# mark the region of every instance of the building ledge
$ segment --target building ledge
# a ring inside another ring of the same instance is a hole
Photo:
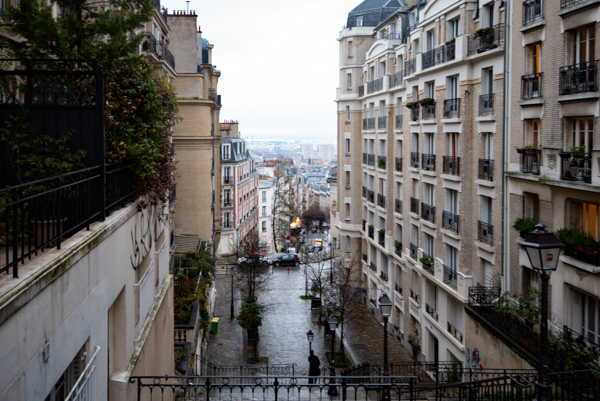
[[[579,12],[584,10],[590,8],[594,7],[600,4],[600,0],[585,0],[562,9],[558,12],[558,16],[563,17],[569,16],[571,14]]]
[[[572,102],[583,101],[594,100],[600,98],[600,92],[595,91],[597,92],[587,92],[579,93],[575,94],[563,95],[558,96],[558,102]]]
[[[543,28],[545,25],[545,20],[546,19],[542,18],[538,20],[521,27],[519,30],[521,32],[525,32],[540,28]]]
[[[576,268],[587,272],[592,274],[596,274],[600,273],[600,266],[595,266],[566,255],[561,254],[560,261]]]
[[[540,96],[541,97],[533,98],[534,99],[520,100],[518,103],[519,105],[524,107],[527,106],[534,106],[543,105],[544,103],[544,98]]]

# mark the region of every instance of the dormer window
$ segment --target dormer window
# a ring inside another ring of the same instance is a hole
[[[231,151],[229,143],[224,145],[222,145],[222,159],[225,160],[229,160],[231,157]]]
[[[356,16],[356,25],[357,27],[361,27],[363,26],[364,16],[360,15],[358,16]]]

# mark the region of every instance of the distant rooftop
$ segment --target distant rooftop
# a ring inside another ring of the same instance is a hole
[[[407,7],[403,0],[364,0],[348,14],[348,17],[346,27],[349,28],[361,26],[371,27],[375,27],[388,18],[400,9]]]

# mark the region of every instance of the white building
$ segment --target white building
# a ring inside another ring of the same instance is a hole
[[[270,178],[266,179],[262,178],[259,181],[258,192],[259,224],[259,241],[265,252],[275,252],[273,244],[272,221],[272,204],[276,180],[275,178]]]

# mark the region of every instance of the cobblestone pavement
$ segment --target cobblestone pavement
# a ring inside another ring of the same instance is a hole
[[[327,367],[325,352],[330,350],[331,342],[324,335],[324,326],[319,323],[318,312],[310,309],[310,301],[300,299],[305,291],[305,279],[302,267],[273,267],[268,289],[259,296],[259,302],[267,307],[263,320],[263,324],[259,329],[260,337],[258,352],[260,356],[268,358],[268,364],[295,364],[295,375],[305,375],[309,372],[307,360],[309,349],[306,332],[311,329],[315,335],[312,348],[320,359],[322,368]],[[208,360],[217,365],[244,364],[252,346],[246,343],[244,332],[237,323],[237,318],[230,320],[231,290],[231,275],[226,274],[226,269],[217,266],[216,283],[216,298],[214,316],[220,317],[218,333],[209,335]],[[360,317],[345,325],[345,344],[347,353],[354,365],[367,361],[376,364],[383,364],[383,326],[366,306],[361,304]],[[407,362],[413,361],[406,349],[388,332],[388,362]],[[235,317],[239,312],[240,302],[238,290],[234,290]],[[336,351],[339,346],[340,332],[338,327],[336,341]]]

